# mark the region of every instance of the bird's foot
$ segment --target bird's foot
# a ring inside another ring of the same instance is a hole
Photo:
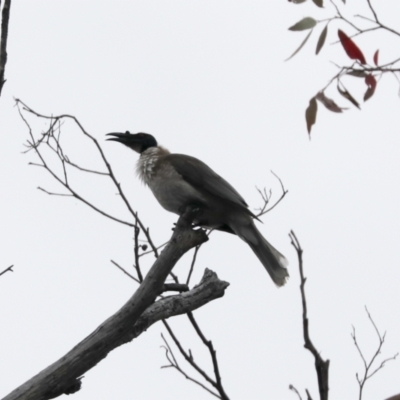
[[[191,225],[199,220],[199,216],[203,213],[203,207],[198,205],[199,204],[189,204],[184,206],[179,210],[180,214],[180,217],[176,225],[181,225],[183,220],[183,224],[187,226],[187,225]]]

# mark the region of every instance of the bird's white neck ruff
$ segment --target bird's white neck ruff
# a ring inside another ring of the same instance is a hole
[[[143,183],[148,184],[154,176],[155,170],[155,166],[158,160],[161,155],[169,154],[168,150],[160,146],[155,147],[151,147],[144,151],[141,155],[137,163],[136,167],[136,171],[138,176]]]

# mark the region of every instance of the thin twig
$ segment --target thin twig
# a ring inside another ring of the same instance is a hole
[[[136,282],[140,284],[141,283],[138,279],[133,276],[117,263],[115,261],[111,260],[110,259],[111,263],[112,263],[124,273]]]
[[[165,366],[160,367],[163,368],[167,368],[172,367],[178,371],[187,379],[195,383],[214,396],[221,399],[219,395],[208,388],[203,384],[197,380],[191,377],[186,373],[184,371],[179,365],[167,341],[163,335],[161,332],[161,334],[162,338],[165,344],[165,346],[161,346],[165,349],[166,353],[166,357],[170,364]]]
[[[223,388],[220,374],[218,362],[216,354],[216,350],[214,348],[211,340],[207,340],[205,337],[196,321],[192,312],[188,312],[187,315],[190,321],[196,332],[201,339],[203,343],[209,350],[213,365],[215,378],[216,378],[217,389],[220,394],[222,399],[229,399]]]
[[[152,250],[146,251],[142,252],[144,253],[139,254],[139,258],[148,254],[153,253],[154,253],[153,248]],[[168,241],[164,243],[158,246],[157,245],[157,250],[159,250],[165,246],[170,242]],[[146,242],[147,244],[147,241]]]
[[[303,251],[297,238],[294,232],[292,230],[289,235],[291,242],[297,253],[301,281],[300,285],[303,313],[303,325],[304,347],[310,351],[314,357],[315,361],[315,366],[317,374],[320,397],[321,400],[328,400],[329,384],[329,360],[324,361],[316,349],[311,340],[309,332],[309,322],[307,312],[307,305],[305,293],[305,287],[306,279],[303,272],[303,261],[302,257]]]
[[[37,189],[49,195],[59,196],[70,197],[75,197],[71,194],[69,194],[57,193],[48,191],[45,189],[41,187],[37,187]]]
[[[190,268],[187,278],[186,283],[186,285],[190,285],[189,284],[194,268],[194,266],[196,262],[198,252],[201,246],[196,246],[195,250],[194,251]]]
[[[1,272],[0,271],[0,276],[4,274],[9,271],[12,272],[14,272],[12,268],[13,268],[14,265],[12,265],[10,266]]]
[[[371,372],[372,366],[381,352],[386,336],[386,332],[382,335],[377,327],[368,310],[366,306],[365,308],[366,312],[370,321],[373,326],[378,338],[379,343],[377,349],[374,354],[371,358],[369,362],[367,362],[359,345],[357,341],[355,329],[353,325],[353,330],[351,334],[354,344],[361,358],[364,365],[364,373],[361,378],[357,372],[356,374],[356,378],[359,385],[359,400],[362,400],[363,390],[365,385],[368,379],[375,375],[379,370],[383,368],[388,361],[395,360],[399,353],[397,353],[393,356],[383,360],[380,365]]]
[[[307,399],[308,400],[313,400],[308,390],[309,389],[306,389]]]
[[[296,393],[299,399],[300,400],[302,400],[302,398],[300,394],[296,388],[292,385],[290,383],[289,388],[289,390],[291,390]]]
[[[329,1],[332,3],[336,10],[338,18],[341,19],[347,23],[351,26],[358,31],[361,31],[361,29],[359,28],[350,21],[343,16],[340,11],[338,7],[334,1],[332,0]]]
[[[47,116],[36,112],[19,99],[15,99],[21,116],[29,129],[36,152],[39,156],[45,167],[53,176],[58,181],[65,186],[65,183],[50,169],[46,165],[43,158],[38,150],[38,146],[43,139],[43,138],[35,143],[29,124],[23,116],[19,106],[21,104],[24,110],[40,118],[47,119],[51,121],[49,132],[52,130],[57,121],[64,119],[71,119],[78,126],[82,133],[92,141],[97,149],[103,162],[105,165],[109,176],[115,185],[120,196],[130,213],[138,223],[145,235],[148,242],[154,253],[155,257],[158,257],[159,253],[150,236],[148,227],[147,229],[138,217],[137,213],[133,210],[113,172],[111,166],[106,158],[102,149],[98,141],[84,129],[79,120],[74,116],[67,114],[63,114],[55,117],[53,116]],[[84,199],[76,193],[69,187],[68,188],[75,197],[99,212],[103,215],[116,221],[131,226],[135,225],[111,216],[108,214],[100,210],[92,204]]]
[[[178,349],[187,362],[209,383],[216,389],[217,389],[220,394],[220,398],[223,400],[229,400],[229,399],[224,392],[220,393],[218,383],[211,378],[202,368],[200,368],[194,360],[193,356],[189,350],[188,354],[183,348],[181,344],[175,335],[167,322],[163,319],[163,323]]]
[[[32,140],[32,147],[35,151],[42,163],[44,168],[53,176],[53,178],[66,188],[71,194],[71,195],[99,213],[104,216],[122,224],[127,225],[132,227],[135,225],[133,224],[115,217],[100,209],[90,202],[81,196],[75,191],[65,182],[49,167],[40,151],[39,151],[38,147],[45,137],[44,136],[36,142],[33,136],[32,130],[28,122],[22,113],[22,112],[18,104],[22,104],[23,108],[28,111],[36,115],[41,117],[41,115],[27,108],[27,107],[21,100],[16,100],[19,113],[22,119],[28,128],[30,136]],[[51,131],[53,126],[60,117],[52,118],[54,117],[42,117],[52,120],[51,125],[48,131]]]
[[[88,169],[80,166],[72,162],[65,156],[65,162],[75,168],[84,172],[96,174],[104,176],[108,176],[108,173],[94,170]]]
[[[136,270],[138,277],[139,281],[141,282],[143,281],[143,277],[141,272],[139,260],[139,242],[140,228],[136,225],[138,224],[138,220],[136,218],[136,223],[134,229],[134,252],[135,262],[134,266]]]
[[[272,210],[281,202],[288,192],[288,190],[286,190],[280,177],[271,170],[271,172],[278,180],[280,184],[282,192],[280,196],[274,204],[268,208],[268,205],[270,200],[272,196],[272,194],[271,189],[268,195],[265,188],[262,192],[261,190],[257,188],[258,191],[263,200],[264,204],[260,209],[259,207],[259,213],[255,216],[260,217],[266,214]]]

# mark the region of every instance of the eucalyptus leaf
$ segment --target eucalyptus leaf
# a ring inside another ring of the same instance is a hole
[[[323,0],[313,0],[314,4],[315,4],[319,7],[323,8]]]
[[[300,45],[290,57],[285,60],[286,61],[287,61],[294,57],[301,49],[305,44],[309,38],[313,30],[311,30]]]
[[[316,55],[318,55],[324,44],[326,40],[328,29],[328,24],[327,24],[321,33],[317,43],[316,51]]]
[[[355,100],[353,96],[348,92],[346,88],[342,85],[343,86],[343,90],[339,85],[339,82],[337,88],[339,93],[345,98],[349,101],[359,109],[360,109],[359,103]]]
[[[294,31],[299,31],[311,29],[316,26],[317,22],[316,20],[310,17],[306,17],[301,20],[289,28],[289,30]]]

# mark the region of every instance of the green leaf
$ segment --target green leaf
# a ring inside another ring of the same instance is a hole
[[[294,31],[299,31],[311,29],[316,26],[317,22],[316,20],[310,17],[305,17],[305,18],[301,20],[294,25],[289,28],[289,30]]]
[[[308,133],[310,136],[311,129],[313,125],[314,125],[316,121],[316,117],[318,108],[316,98],[314,97],[310,100],[309,105],[305,113],[306,120]]]
[[[315,4],[319,7],[323,8],[323,0],[313,0],[314,4]]]
[[[289,2],[291,2],[295,4],[300,4],[305,2],[306,1],[308,0],[289,0]]]
[[[311,30],[300,45],[290,57],[285,60],[286,61],[287,61],[294,57],[301,49],[305,44],[309,38],[313,30]]]
[[[347,90],[342,83],[343,89],[341,89],[338,82],[337,88],[340,94],[354,105],[359,109],[360,109],[359,103],[354,99],[354,98]]]
[[[327,35],[328,28],[328,24],[327,24],[321,33],[317,43],[316,51],[316,55],[318,55],[325,42]]]

